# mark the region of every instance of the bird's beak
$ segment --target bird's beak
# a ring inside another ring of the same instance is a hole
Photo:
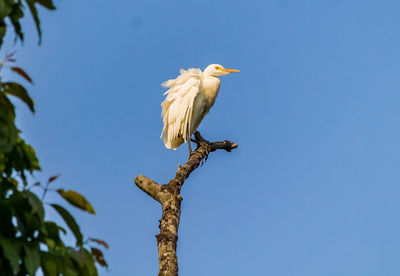
[[[240,72],[240,71],[236,69],[232,69],[220,68],[219,70],[221,71],[230,73],[235,72]]]

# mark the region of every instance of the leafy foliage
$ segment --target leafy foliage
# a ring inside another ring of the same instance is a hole
[[[40,267],[45,275],[81,275],[85,276],[98,275],[95,263],[107,268],[102,251],[96,247],[91,247],[89,243],[95,243],[108,248],[107,243],[101,240],[90,238],[85,241],[79,226],[74,218],[67,209],[60,205],[55,203],[48,205],[56,210],[76,239],[76,244],[70,247],[64,243],[61,234],[68,234],[65,229],[54,222],[46,220],[43,200],[47,192],[54,191],[49,187],[59,176],[51,176],[45,186],[38,182],[30,186],[28,175],[40,170],[40,164],[34,149],[20,137],[20,133],[15,124],[15,107],[10,100],[10,96],[15,97],[25,103],[32,113],[36,112],[34,102],[25,87],[15,82],[3,82],[0,76],[0,216],[1,220],[0,235],[0,275],[34,275]],[[13,27],[16,39],[22,41],[24,37],[20,20],[25,16],[24,11],[29,10],[35,23],[38,33],[40,43],[41,37],[40,22],[37,9],[37,4],[51,10],[55,9],[52,0],[0,0],[0,47],[2,44],[7,28],[6,22],[10,22]],[[73,206],[95,215],[95,210],[86,198],[75,191],[60,189],[56,191],[68,202]],[[33,83],[31,77],[20,67],[12,66],[8,68],[30,83]],[[9,64],[16,62],[15,53],[6,54],[4,61],[0,62],[0,71]],[[43,190],[42,200],[30,190],[41,186]]]
[[[33,18],[38,32],[39,38],[39,43],[41,40],[41,33],[40,22],[37,9],[37,4],[38,4],[48,9],[53,10],[55,9],[52,0],[23,0],[25,1],[17,0],[0,0],[0,45],[6,32],[6,19],[9,19],[14,28],[16,39],[23,41],[24,37],[21,26],[20,19],[24,17],[24,10],[27,6]]]

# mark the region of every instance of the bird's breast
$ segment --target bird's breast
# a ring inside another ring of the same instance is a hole
[[[208,109],[212,107],[218,94],[220,85],[220,81],[218,78],[214,77],[208,77],[202,79],[202,91],[207,101],[207,103]]]

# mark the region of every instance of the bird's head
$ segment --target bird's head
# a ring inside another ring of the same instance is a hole
[[[217,77],[221,76],[226,75],[233,72],[239,72],[239,70],[233,69],[227,69],[222,66],[223,65],[216,64],[212,64],[208,66],[207,66],[203,73],[204,74],[210,76]]]

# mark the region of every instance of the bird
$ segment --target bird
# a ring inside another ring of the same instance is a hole
[[[219,77],[235,72],[241,72],[236,69],[227,69],[218,64],[210,64],[202,71],[198,68],[181,69],[180,74],[177,78],[168,80],[162,83],[162,87],[169,88],[164,94],[166,99],[161,103],[162,109],[161,116],[163,119],[163,127],[161,137],[166,148],[176,150],[182,144],[187,142],[189,150],[189,158],[192,152],[190,139],[207,113],[214,104],[219,92],[220,85],[220,81]]]

